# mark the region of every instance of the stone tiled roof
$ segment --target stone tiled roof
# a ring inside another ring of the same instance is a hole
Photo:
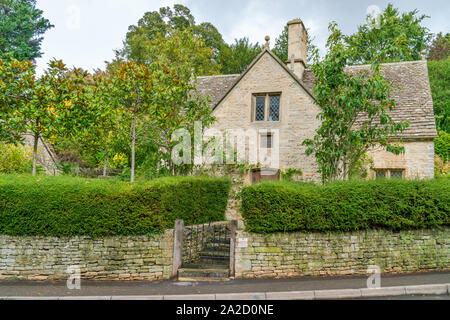
[[[391,81],[396,89],[393,96],[397,102],[397,108],[390,113],[393,120],[398,122],[407,120],[410,122],[410,126],[401,136],[408,139],[419,138],[432,138],[437,137],[433,104],[426,61],[414,61],[412,62],[405,62],[384,64],[382,73],[387,80]],[[239,80],[240,75],[225,75],[223,76],[199,77],[197,83],[197,92],[205,96],[210,96],[211,100],[210,106],[214,108],[228,92],[233,85]],[[302,82],[305,88],[312,92],[315,79],[312,71],[307,69],[304,74]],[[368,65],[348,67],[347,71],[352,73],[371,69]]]
[[[210,105],[213,109],[216,105],[236,82],[239,78],[241,74],[235,74],[233,75],[224,75],[204,77],[198,77],[196,85],[197,85],[197,93],[198,93],[204,96],[209,96],[211,100]]]
[[[433,138],[437,136],[433,104],[426,61],[414,61],[410,62],[388,63],[383,65],[382,73],[386,80],[391,81],[395,89],[392,97],[397,101],[397,108],[389,113],[394,121],[398,122],[405,121],[410,121],[410,127],[400,135],[404,138]],[[312,70],[305,70],[303,81],[306,87],[312,91],[315,79]],[[353,66],[347,68],[348,72],[352,73],[371,70],[369,65]],[[360,120],[365,119],[361,116]]]

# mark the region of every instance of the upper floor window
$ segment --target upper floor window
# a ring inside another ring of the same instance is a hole
[[[254,95],[254,104],[252,117],[254,122],[264,122],[262,121],[276,122],[280,121],[280,104],[281,98],[280,94],[263,94],[259,95]]]
[[[266,97],[264,96],[258,96],[256,97],[255,108],[255,121],[265,121],[266,109]]]
[[[280,95],[271,95],[273,96],[269,96],[269,121],[271,121],[275,122],[280,120]]]

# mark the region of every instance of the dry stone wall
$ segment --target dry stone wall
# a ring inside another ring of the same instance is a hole
[[[173,247],[173,230],[157,236],[119,237],[100,239],[94,239],[87,237],[65,238],[35,237],[22,237],[0,236],[0,280],[66,280],[70,276],[68,267],[80,268],[81,279],[98,280],[133,280],[152,281],[170,279],[172,271]]]
[[[282,233],[266,236],[239,231],[237,236],[238,240],[248,239],[248,248],[236,248],[236,278],[284,278],[304,276],[366,275],[369,266],[378,266],[383,273],[403,273],[420,271],[443,270],[450,270],[450,227],[439,230],[404,231],[397,233],[386,231],[373,231],[338,234],[328,234]]]
[[[312,276],[364,275],[370,266],[378,266],[383,273],[404,273],[422,271],[450,270],[450,227],[440,229],[393,232],[380,230],[363,232],[322,234],[316,233],[281,233],[268,236],[237,231],[237,245],[235,251],[236,278],[282,278]],[[71,274],[70,268],[79,268],[82,280],[115,280],[156,281],[170,279],[172,275],[173,257],[173,229],[158,236],[120,237],[101,239],[94,239],[87,237],[65,238],[0,236],[0,281],[17,280],[67,280]]]

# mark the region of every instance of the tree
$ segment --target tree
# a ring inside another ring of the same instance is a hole
[[[33,138],[33,166],[32,175],[36,176],[37,156],[38,143],[41,137],[45,138],[49,138],[58,133],[57,117],[61,114],[65,114],[64,108],[70,108],[71,104],[68,87],[65,75],[68,71],[65,65],[60,61],[51,61],[49,67],[41,78],[31,83],[29,94],[23,107],[19,112],[26,134],[31,134]]]
[[[162,88],[155,89],[155,82],[162,74],[154,74],[153,66],[148,66],[143,64],[139,64],[133,61],[124,63],[119,66],[116,73],[112,75],[112,85],[114,101],[114,106],[120,109],[122,115],[128,119],[131,119],[130,131],[131,141],[131,182],[135,182],[135,162],[137,133],[136,130],[138,120],[149,113],[149,109],[153,106],[155,99],[160,98],[166,94]]]
[[[201,49],[203,41],[193,35],[188,28],[183,31],[174,31],[170,37],[159,37],[148,42],[148,54],[149,60],[142,64],[134,62],[128,62],[115,65],[110,68],[113,77],[112,86],[114,94],[115,104],[122,111],[124,119],[131,119],[131,181],[135,180],[136,158],[136,149],[137,143],[148,150],[157,150],[158,156],[153,158],[162,166],[167,168],[173,173],[177,172],[176,164],[172,160],[173,147],[179,143],[172,140],[173,135],[179,128],[194,132],[194,121],[202,121],[204,127],[210,125],[214,119],[211,115],[212,111],[208,105],[206,99],[196,94],[195,77],[193,70],[193,55],[185,54],[192,51]],[[210,54],[211,50],[207,47],[204,54]]]
[[[264,47],[258,43],[254,44],[250,43],[249,38],[242,38],[240,39],[235,39],[235,43],[231,45],[224,45],[219,54],[217,61],[221,65],[221,69],[223,74],[239,74],[245,71],[250,64],[262,51]]]
[[[54,60],[49,63],[49,66],[44,75],[37,79],[34,76],[24,95],[18,99],[22,101],[21,107],[17,111],[17,116],[21,121],[20,125],[23,133],[33,137],[33,167],[32,174],[36,176],[37,156],[37,152],[39,140],[41,138],[52,140],[56,135],[68,135],[89,124],[85,115],[86,96],[85,91],[84,80],[87,74],[81,69],[76,69],[69,70],[63,62],[59,60]]]
[[[316,80],[314,91],[316,98],[315,103],[321,110],[318,116],[322,123],[313,139],[308,139],[303,142],[308,156],[314,154],[324,182],[348,178],[349,174],[370,149],[378,145],[395,154],[401,153],[405,150],[398,144],[391,143],[391,139],[399,139],[398,134],[408,127],[408,123],[395,123],[388,113],[396,107],[396,101],[390,98],[392,90],[392,84],[383,78],[378,57],[370,68],[370,72],[346,73],[346,67],[351,57],[352,49],[347,47],[344,42],[344,37],[337,27],[336,23],[332,23],[329,27],[331,34],[327,43],[328,52],[322,61],[316,60],[312,67]],[[379,57],[383,57],[382,51]]]
[[[95,125],[91,127],[96,129],[96,135],[105,147],[104,152],[103,175],[105,177],[107,176],[108,152],[109,151],[108,147],[110,139],[112,139],[122,133],[122,129],[121,127],[123,119],[120,117],[120,113],[118,109],[114,108],[113,104],[114,98],[112,94],[112,83],[109,76],[98,72],[93,78],[93,82],[90,87],[91,91],[91,100],[93,104],[92,110],[94,111],[93,118],[95,121]]]
[[[142,140],[143,138],[157,146],[161,155],[160,159],[161,163],[170,169],[173,174],[176,170],[171,155],[173,148],[178,142],[172,140],[173,133],[182,128],[193,131],[195,121],[203,121],[204,125],[209,125],[214,120],[206,100],[193,93],[195,89],[188,67],[182,72],[172,70],[159,62],[155,62],[148,66],[143,64],[139,65],[135,61],[121,64],[116,75],[113,75],[113,85],[116,104],[121,110],[126,118],[131,120],[131,182],[135,181],[136,146],[138,139]]]
[[[16,60],[5,62],[0,59],[0,142],[16,144],[23,140],[23,134],[25,130],[23,121],[20,116],[20,111],[26,106],[26,99],[29,95],[29,91],[35,78],[35,69],[32,63],[28,61],[20,62]]]
[[[83,128],[90,125],[86,115],[87,99],[85,81],[87,77],[87,73],[80,69],[69,70],[62,61],[52,60],[43,76],[36,78],[34,65],[29,61],[20,62],[15,60],[5,63],[0,60],[0,137],[2,141],[15,144],[22,141],[25,135],[31,135],[33,139],[33,175],[36,175],[38,143],[41,138],[53,140],[58,136],[70,135]]]
[[[197,75],[204,75],[217,74],[218,67],[216,59],[224,43],[222,36],[214,26],[210,23],[202,23],[198,25],[195,23],[195,19],[188,8],[182,5],[174,5],[173,9],[166,7],[161,8],[157,11],[145,13],[143,17],[139,20],[138,24],[130,26],[124,42],[124,47],[120,50],[116,51],[116,59],[122,61],[135,61],[139,63],[148,63],[149,58],[148,51],[150,42],[157,39],[170,38],[176,33],[175,37],[182,35],[184,31],[189,30],[197,38],[203,40],[201,46],[198,51],[191,51],[184,54],[191,54],[194,63],[194,69],[202,72]],[[203,54],[205,47],[210,49],[211,56]],[[197,64],[203,65],[215,65],[215,67],[207,68],[198,67]]]
[[[193,33],[198,37],[204,41],[205,45],[213,50],[213,56],[214,60],[217,58],[222,48],[225,43],[222,36],[215,26],[208,22],[205,22],[193,27]]]
[[[104,72],[97,70],[95,74],[86,79],[86,85],[87,89],[86,93],[88,96],[87,106],[85,114],[90,124],[85,126],[84,130],[80,130],[77,137],[74,137],[78,143],[83,145],[83,149],[94,150],[103,149],[103,176],[107,177],[109,145],[113,139],[123,133],[122,127],[123,121],[120,115],[120,110],[114,107],[114,96],[111,76]]]
[[[204,41],[193,33],[192,29],[188,28],[181,31],[177,30],[171,30],[170,34],[165,36],[160,34],[152,39],[144,42],[140,42],[143,52],[139,59],[139,63],[150,65],[156,61],[164,65],[169,66],[174,70],[180,70],[189,65],[189,74],[202,75],[210,75],[219,73],[219,66],[213,59],[214,52],[211,48],[205,45]]]
[[[195,71],[192,66],[195,65],[200,66],[205,64],[200,62],[206,59],[200,59],[196,64],[196,60],[200,55],[211,56],[211,49],[203,46],[203,40],[193,36],[188,29],[182,31],[176,31],[168,38],[158,38],[149,42],[149,54],[152,58],[153,67],[165,70],[156,85],[167,93],[154,101],[154,108],[150,109],[151,113],[146,119],[143,128],[147,142],[149,142],[159,150],[160,157],[157,159],[173,174],[183,170],[173,162],[172,155],[173,148],[179,142],[171,140],[176,130],[183,129],[188,130],[193,138],[194,122],[201,121],[203,126],[207,127],[213,122],[212,111],[205,99],[196,93],[195,80]],[[200,52],[196,54],[188,54],[193,51]],[[207,63],[206,68],[211,68]]]
[[[445,34],[445,37],[442,33],[438,33],[440,34],[437,34],[432,43],[430,46],[428,55],[427,60],[432,61],[437,61],[444,60],[448,58],[450,54],[450,33]]]
[[[43,39],[42,35],[48,30],[54,27],[48,20],[42,17],[43,11],[36,8],[36,0],[0,0],[0,59],[7,61],[14,59],[22,61],[32,60],[41,56],[40,48]]]
[[[450,57],[447,57],[447,59],[439,61],[428,61],[428,66],[431,89],[432,93],[437,126],[439,131],[441,130],[450,133],[450,90],[449,86],[450,78]]]
[[[369,64],[379,58],[381,53],[385,55],[381,58],[381,62],[392,62],[420,60],[423,53],[427,48],[432,35],[427,28],[421,25],[424,20],[429,17],[425,15],[418,15],[419,11],[415,10],[405,13],[400,13],[398,9],[394,8],[392,4],[389,4],[382,13],[377,21],[377,19],[368,15],[368,22],[358,28],[356,33],[345,38],[347,45],[352,49],[349,64]]]
[[[289,60],[288,53],[289,27],[285,26],[280,36],[276,39],[274,47],[272,51],[281,61],[285,62]],[[315,39],[310,37],[309,33],[307,33],[307,62],[309,66],[314,59],[314,57],[318,49],[313,43]]]

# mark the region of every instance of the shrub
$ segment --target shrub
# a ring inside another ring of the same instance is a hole
[[[21,145],[15,145],[1,144],[0,142],[0,173],[8,174],[19,173],[25,173],[31,168],[32,164],[32,152],[30,148],[25,147]]]
[[[225,214],[231,182],[225,179],[197,178],[165,178],[147,182],[133,184],[114,181],[94,180],[66,177],[44,177],[36,180],[30,177],[0,176],[0,234],[28,236],[55,236],[59,237],[88,235],[93,237],[125,235],[143,235],[159,233],[165,229],[173,228],[175,219],[183,219],[187,225],[225,220]]]
[[[430,228],[446,225],[450,225],[450,179],[440,179],[431,181],[397,181],[391,180],[343,182],[330,184],[325,186],[288,182],[268,182],[253,186],[244,188],[241,194],[243,215],[248,232],[267,233],[299,231],[312,232],[325,232],[334,231],[345,232],[361,230],[376,229],[402,230],[407,229]]]
[[[283,181],[292,181],[296,180],[293,178],[296,176],[301,176],[303,175],[303,171],[300,169],[290,168],[280,173]]]
[[[449,161],[445,162],[437,155],[435,155],[435,159],[434,163],[435,167],[435,177],[438,178],[445,178],[450,176],[450,163]]]
[[[125,154],[121,153],[117,153],[119,154],[114,155],[112,162],[113,161],[114,168],[119,169],[124,169],[128,164],[128,158]]]
[[[445,162],[449,162],[450,160],[450,134],[443,131],[442,130],[439,134],[439,138],[435,138],[435,153]]]

